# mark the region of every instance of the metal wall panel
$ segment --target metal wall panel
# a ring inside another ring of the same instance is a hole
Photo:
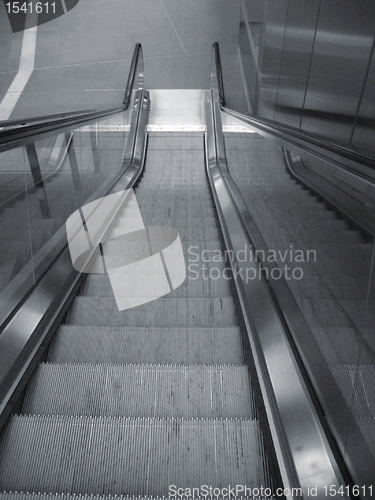
[[[375,52],[373,52],[370,66],[362,99],[360,105],[359,111],[356,122],[352,141],[352,145],[356,147],[374,152],[375,148],[374,140],[375,118]]]
[[[261,80],[259,92],[259,96],[257,99],[257,115],[274,120],[276,98],[281,64],[282,51],[287,17],[288,0],[267,0],[266,5],[264,27],[263,25],[262,45],[260,55],[260,68]]]
[[[264,4],[263,0],[243,0],[247,10],[249,23],[250,22],[263,22],[263,16]],[[243,17],[240,21],[244,21]]]
[[[320,0],[312,0],[301,4],[301,0],[289,0],[288,12],[282,57],[280,76],[278,87],[275,114],[275,120],[299,128],[301,121],[311,59],[319,10]]]
[[[302,129],[344,142],[350,141],[353,124],[365,77],[372,44],[375,14],[375,2],[371,0],[322,0],[318,23],[301,127]]]

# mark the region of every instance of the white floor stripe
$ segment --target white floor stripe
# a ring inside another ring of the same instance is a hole
[[[19,69],[18,72],[5,95],[0,104],[0,120],[7,120],[13,111],[32,73],[34,69],[37,33],[37,27],[35,26],[24,31]]]
[[[181,40],[173,23],[164,5],[162,0],[160,0],[160,2],[167,16],[178,39],[180,43],[185,54],[186,56],[187,54],[187,53]]]

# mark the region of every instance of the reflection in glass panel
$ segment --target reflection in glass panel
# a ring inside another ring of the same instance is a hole
[[[1,229],[0,248],[1,255],[0,264],[0,290],[4,289],[9,282],[29,263],[31,258],[30,235],[31,228],[28,213],[28,192],[32,185],[32,176],[31,172],[26,170],[26,162],[24,148],[20,147],[15,149],[1,153],[0,156],[0,225]],[[30,267],[29,271],[33,271]]]
[[[363,288],[358,287],[353,289],[352,297],[345,304],[350,315],[361,334],[361,343],[356,364],[341,367],[342,372],[343,390],[350,405],[355,422],[359,427],[371,452],[375,456],[375,306],[374,259],[374,241],[368,249],[371,254],[371,263],[369,279],[365,281]],[[349,428],[347,440],[351,439],[352,428]]]
[[[373,273],[373,239],[301,182],[292,177],[285,164],[282,154],[274,143],[254,134],[241,137],[226,134],[226,152],[230,171],[265,241],[270,252],[265,258],[276,261],[300,311],[310,332],[337,384],[337,396],[341,393],[350,411],[346,415],[340,415],[341,423],[345,419],[347,441],[343,445],[349,446],[354,427],[360,428],[369,448],[375,456],[375,350],[374,283],[370,279]],[[352,185],[349,192],[345,194],[347,203],[352,199],[353,206],[358,207],[357,203],[364,195]],[[336,198],[344,199],[343,192],[335,186]],[[318,171],[318,164],[309,165],[310,177],[313,170]],[[317,183],[323,184],[325,180],[321,177]],[[317,368],[310,366],[312,372]]]
[[[1,268],[0,309],[8,310],[6,303],[16,302],[15,297],[19,297],[21,288],[25,290],[33,285],[44,272],[56,246],[61,241],[66,241],[65,223],[70,214],[82,206],[88,198],[103,197],[102,186],[118,173],[123,166],[126,144],[130,127],[131,105],[129,111],[67,133],[57,135],[0,154],[0,224],[2,229],[1,248]],[[0,320],[4,319],[0,310]]]

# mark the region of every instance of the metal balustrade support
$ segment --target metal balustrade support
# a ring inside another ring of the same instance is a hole
[[[50,218],[50,211],[47,197],[44,184],[43,178],[35,145],[35,143],[32,143],[25,146],[27,157],[29,162],[30,168],[32,174],[33,182],[43,218]]]
[[[93,156],[93,161],[94,165],[95,173],[100,173],[100,164],[98,146],[98,132],[96,127],[95,130],[91,130],[90,133],[90,137],[91,145]]]
[[[74,145],[74,138],[70,138],[70,134],[65,134],[68,156],[71,170],[74,189],[78,191],[82,189],[81,179],[80,177],[78,165]]]

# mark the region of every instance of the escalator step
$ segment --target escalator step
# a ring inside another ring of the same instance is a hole
[[[121,417],[186,418],[256,418],[254,404],[251,399],[247,366],[192,366],[188,367],[168,365],[103,365],[41,364],[28,387],[22,410],[23,413],[35,415],[47,415]]]
[[[191,177],[173,176],[166,178],[166,176],[147,176],[147,178],[143,178],[137,186],[137,190],[151,189],[164,190],[168,191],[172,193],[176,190],[179,192],[186,191],[188,188],[191,193],[195,193],[199,190],[200,193],[210,195],[210,192],[205,182],[203,185],[204,176],[196,176],[192,175]]]
[[[342,231],[342,229],[333,230],[331,226],[328,230],[326,227],[326,223],[322,222],[320,228],[310,229],[307,230],[294,228],[293,236],[297,242],[310,243],[310,246],[321,243],[330,244],[338,252],[341,244],[357,244],[361,242],[358,232],[346,230]],[[277,238],[279,228],[275,229],[270,228],[264,232],[269,233],[270,237],[274,239]]]
[[[117,495],[121,494],[162,496],[168,494],[169,484],[185,487],[204,484],[225,487],[229,484],[268,487],[269,481],[259,426],[256,421],[240,419],[236,420],[198,419],[189,420],[173,419],[152,419],[33,416],[13,416],[4,434],[0,454],[0,490],[17,491]]]
[[[192,327],[209,326],[216,327],[237,325],[237,320],[232,297],[212,299],[186,299],[182,298],[174,299],[162,299],[145,304],[123,311],[118,311],[114,298],[90,297],[77,297],[67,315],[67,324],[102,326],[126,326],[167,327],[172,324],[178,327]]]
[[[180,217],[179,218],[159,216],[155,216],[151,218],[147,218],[147,225],[154,226],[171,226],[179,230],[191,228],[192,229],[217,229],[217,220],[213,217],[199,217],[189,218],[185,216],[184,218]],[[115,228],[119,228],[123,227],[124,223],[129,224],[129,218],[118,217],[120,218],[116,218],[115,223],[112,227]]]
[[[212,261],[214,255],[223,255],[223,247],[221,241],[217,239],[209,241],[198,241],[181,240],[184,251],[185,259],[190,260],[199,259],[203,252],[206,251],[203,258],[210,258]]]
[[[195,364],[243,364],[244,357],[239,327],[223,328],[177,328],[173,327],[161,328],[123,328],[72,326],[62,326],[52,340],[48,354],[48,361],[56,363],[88,363],[121,364],[129,363],[138,364],[165,364],[172,363],[184,365]]]
[[[215,217],[215,211],[211,208],[200,209],[195,207],[177,209],[179,208],[169,207],[171,208],[142,208],[141,210],[142,216],[149,220],[155,217],[166,218],[185,218],[189,219],[196,218],[202,218],[202,219]]]
[[[165,199],[169,199],[171,202],[177,199],[183,200],[184,202],[194,201],[198,203],[198,207],[200,202],[207,203],[207,202],[211,203],[211,197],[210,192],[207,188],[201,189],[187,189],[186,187],[174,190],[171,185],[169,188],[164,188],[146,187],[139,186],[136,190],[137,198],[141,201],[145,199],[149,198],[156,202],[156,207],[158,206],[157,201],[162,198]]]
[[[214,228],[195,228],[191,227],[187,229],[181,229],[179,230],[181,241],[197,242],[198,241],[211,241],[219,239],[219,233],[218,229]]]
[[[211,200],[207,200],[203,199],[199,200],[198,198],[192,199],[179,199],[177,196],[174,200],[159,198],[149,198],[146,196],[137,195],[137,200],[142,214],[143,208],[150,209],[155,209],[156,206],[159,209],[169,209],[171,206],[175,209],[184,209],[188,212],[192,209],[199,209],[201,210],[212,209],[213,207]]]
[[[375,367],[372,365],[341,365],[332,367],[332,371],[343,395],[348,405],[356,417],[364,418],[375,414],[375,396],[374,392],[375,382]],[[374,434],[374,443],[375,441],[375,432]]]
[[[288,220],[288,226],[293,232],[293,234],[295,230],[321,230],[323,229],[328,232],[338,232],[343,233],[348,230],[348,225],[346,221],[339,219],[330,219],[326,220],[322,219],[310,220],[299,219],[295,218],[297,219]],[[271,214],[265,218],[264,224],[271,229],[275,229],[280,228],[280,221]]]
[[[181,227],[174,225],[167,220],[163,221],[159,220],[159,221],[148,225],[163,225],[175,227],[179,232],[181,241],[188,241],[192,242],[203,241],[211,241],[219,239],[219,232],[215,225],[212,227],[205,227],[203,223],[194,227],[194,224],[188,224],[187,228]],[[110,235],[111,239],[124,235],[124,226],[120,224],[116,223],[108,229],[106,235]],[[132,222],[131,219],[127,221],[127,228],[130,233],[133,229],[135,231],[140,228],[135,218]]]
[[[203,160],[204,137],[202,133],[183,133],[179,134],[175,133],[167,133],[161,134],[149,132],[148,148],[148,152],[155,151],[155,150],[160,153],[160,151],[177,150],[184,150],[188,153],[195,150],[201,154]]]
[[[260,221],[264,220],[264,214],[268,212],[270,219],[271,217],[289,224],[290,220],[294,223],[298,220],[306,221],[306,222],[318,220],[323,221],[328,221],[339,220],[337,214],[332,210],[323,209],[319,210],[308,206],[302,209],[291,209],[285,206],[275,207],[274,210],[264,202],[253,202],[250,196],[248,196],[242,191],[242,196],[246,199],[246,203],[253,217]]]
[[[226,264],[222,262],[207,262],[205,263],[186,260],[186,268],[187,278],[185,282],[168,295],[168,298],[189,298],[227,297],[231,295],[229,279],[218,279],[224,275],[229,277],[229,272],[226,268]],[[84,296],[113,297],[113,290],[108,275],[102,275],[94,274],[87,277],[80,291],[80,295]]]
[[[373,455],[375,456],[375,416],[370,416],[372,417],[362,418],[358,418],[357,421],[358,424],[369,448]]]

